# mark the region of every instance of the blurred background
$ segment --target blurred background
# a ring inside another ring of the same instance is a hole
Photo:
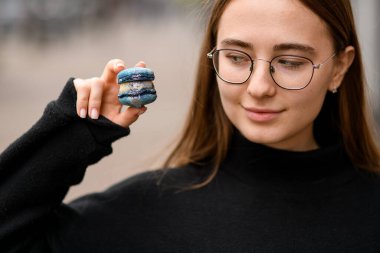
[[[204,29],[205,14],[200,0],[0,0],[0,114],[2,118],[0,136],[0,153],[19,136],[30,128],[41,115],[47,103],[57,98],[69,77],[89,78],[100,75],[106,62],[113,58],[123,59],[129,67],[143,59],[156,73],[155,83],[159,97],[154,104],[148,106],[148,111],[131,128],[131,135],[113,143],[114,153],[88,169],[84,180],[80,185],[72,187],[65,201],[69,201],[85,193],[104,190],[112,184],[134,174],[159,167],[169,149],[168,145],[173,141],[180,130],[190,102],[199,49]],[[380,118],[379,104],[380,90],[379,58],[380,28],[380,0],[352,0],[355,15],[363,51],[368,81],[370,85],[371,107],[378,123]]]

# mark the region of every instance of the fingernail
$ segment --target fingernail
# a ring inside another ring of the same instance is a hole
[[[94,119],[98,119],[99,115],[98,111],[96,110],[98,109],[93,108],[91,111],[91,118]]]
[[[120,63],[117,63],[115,67],[117,68],[122,67],[124,68],[124,64]]]
[[[80,111],[80,117],[82,118],[86,118],[86,109],[82,108]]]

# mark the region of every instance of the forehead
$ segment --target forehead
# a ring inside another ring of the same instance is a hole
[[[232,0],[227,6],[219,21],[217,39],[219,44],[221,40],[228,38],[237,39],[251,43],[256,47],[271,47],[275,44],[284,43],[300,43],[312,46],[317,49],[332,46],[332,39],[325,22],[309,9],[297,0]]]

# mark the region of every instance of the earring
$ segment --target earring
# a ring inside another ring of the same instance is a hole
[[[336,88],[334,88],[330,91],[334,94],[337,93],[338,89]]]

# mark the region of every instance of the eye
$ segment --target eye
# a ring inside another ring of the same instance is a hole
[[[245,56],[247,55],[236,53],[227,53],[226,52],[225,57],[230,63],[237,65],[240,65],[245,64],[250,61],[249,57]]]
[[[281,65],[285,67],[292,68],[297,68],[303,65],[305,63],[298,61],[283,59],[281,59],[277,62]]]
[[[300,57],[288,56],[285,57],[281,56],[282,57],[278,57],[274,62],[275,66],[281,68],[281,69],[292,70],[303,70],[306,66],[310,65],[310,62],[309,61],[305,59]]]
[[[243,57],[239,55],[229,55],[228,57],[231,61],[236,62],[240,62],[244,61],[244,57]]]

